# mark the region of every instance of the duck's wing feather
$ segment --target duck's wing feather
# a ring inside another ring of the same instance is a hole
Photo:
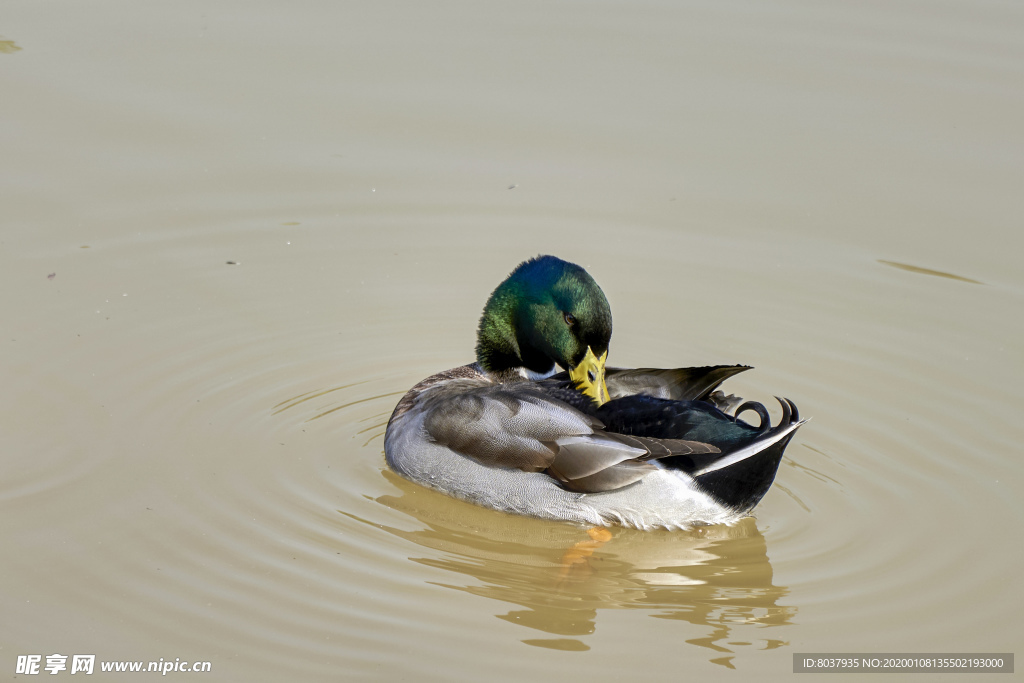
[[[644,368],[627,369],[621,368],[610,368],[606,370],[606,381],[611,399],[639,394],[680,401],[705,400],[725,380],[741,372],[751,369],[750,365],[726,365],[670,369]]]
[[[704,400],[712,400],[713,391],[716,399],[719,395],[715,390],[727,379],[752,367],[743,365],[721,365],[700,367],[667,369],[651,368],[618,368],[610,367],[606,369],[606,382],[611,399],[634,395],[646,395],[654,397],[681,401]],[[570,387],[570,380],[567,372],[559,372],[543,382],[548,387]]]
[[[582,436],[591,434],[602,425],[598,420],[559,402],[549,400],[529,383],[497,384],[482,380],[460,380],[447,383],[423,395],[424,427],[429,437],[437,443],[489,466],[540,472],[549,466],[557,454],[556,440],[568,436]]]
[[[546,472],[562,483],[563,487],[574,491],[591,493],[612,490],[632,484],[658,468],[655,461],[661,458],[702,454],[718,454],[719,449],[709,444],[677,439],[660,439],[630,436],[602,431],[597,431],[585,437],[565,437],[557,441],[558,453]]]
[[[657,468],[652,460],[678,455],[717,453],[717,447],[693,441],[636,437],[605,432],[599,420],[549,395],[534,382],[495,384],[480,380],[454,380],[422,395],[423,426],[432,441],[489,466],[547,473],[568,490],[590,493],[617,489],[635,482]]]

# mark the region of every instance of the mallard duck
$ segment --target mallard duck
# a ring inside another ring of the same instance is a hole
[[[749,513],[772,484],[786,446],[802,422],[793,402],[781,398],[782,417],[774,427],[763,404],[727,396],[717,389],[726,378],[750,368],[742,365],[673,369],[628,369],[605,367],[613,327],[610,306],[601,288],[583,268],[553,256],[540,256],[519,264],[489,297],[480,320],[474,363],[441,372],[418,383],[397,403],[384,435],[386,460],[395,473],[454,497],[501,511],[595,526],[619,525],[641,529],[678,528],[735,521]],[[737,417],[749,410],[759,416],[756,426]]]

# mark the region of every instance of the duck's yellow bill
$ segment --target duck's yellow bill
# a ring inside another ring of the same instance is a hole
[[[600,405],[604,404],[609,400],[609,396],[605,380],[605,364],[607,357],[607,351],[604,352],[600,358],[596,357],[591,348],[588,347],[587,353],[581,362],[574,368],[569,371],[570,378],[577,387],[586,395],[590,397]]]

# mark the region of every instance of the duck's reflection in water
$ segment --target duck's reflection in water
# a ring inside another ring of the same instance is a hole
[[[409,531],[373,524],[416,545],[444,552],[410,560],[475,579],[470,585],[457,581],[438,585],[522,607],[497,617],[557,638],[527,638],[522,641],[535,646],[568,650],[590,649],[580,638],[595,632],[601,609],[642,609],[655,618],[684,621],[703,628],[686,642],[712,650],[710,661],[731,667],[732,654],[742,647],[772,649],[786,644],[777,628],[790,623],[797,608],[779,603],[789,590],[775,585],[764,538],[751,518],[732,526],[708,526],[680,532],[643,532],[627,529],[589,530],[575,526],[507,515],[457,501],[422,488],[385,471],[384,476],[402,492],[377,498],[381,504],[416,518],[425,528]]]

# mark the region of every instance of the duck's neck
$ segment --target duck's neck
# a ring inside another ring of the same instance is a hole
[[[549,378],[558,372],[559,368],[553,363],[547,372],[535,372],[525,367],[518,368],[519,374],[528,380],[535,381],[543,380]]]
[[[499,287],[489,299],[480,322],[476,349],[477,361],[486,372],[501,373],[514,372],[528,379],[539,379],[551,376],[558,370],[556,364],[549,356],[533,346],[517,333],[517,298],[512,292],[504,291]]]

